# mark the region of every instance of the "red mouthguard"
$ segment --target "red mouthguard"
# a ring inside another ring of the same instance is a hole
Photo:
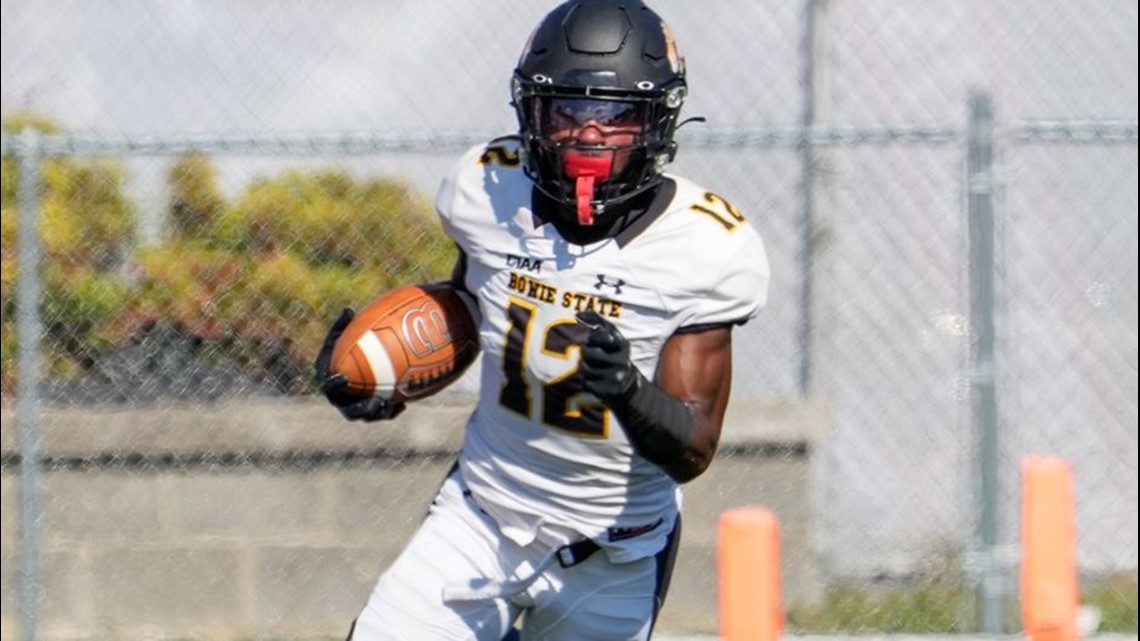
[[[564,164],[564,171],[568,177],[576,179],[576,192],[578,221],[580,225],[594,225],[594,218],[592,208],[590,204],[593,199],[595,182],[604,182],[610,178],[613,164],[613,154],[608,154],[600,156],[589,156],[569,150],[565,155]]]

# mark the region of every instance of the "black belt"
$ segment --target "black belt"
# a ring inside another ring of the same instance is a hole
[[[558,548],[556,554],[560,565],[564,568],[569,568],[585,561],[596,552],[601,549],[597,543],[590,539],[586,539]]]

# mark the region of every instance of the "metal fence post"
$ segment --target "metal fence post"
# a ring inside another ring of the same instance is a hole
[[[802,255],[801,259],[802,271],[801,308],[799,390],[803,397],[823,395],[830,391],[819,368],[826,360],[824,337],[828,337],[830,313],[828,306],[828,262],[831,228],[828,194],[831,168],[829,154],[819,143],[815,136],[818,129],[830,123],[830,64],[828,57],[829,0],[807,0],[805,6],[803,101],[801,116],[802,137],[799,143],[802,178],[801,193]]]
[[[973,421],[978,439],[981,509],[980,522],[981,564],[980,596],[983,632],[996,635],[1003,631],[1004,588],[1001,563],[998,553],[1000,531],[999,508],[999,451],[995,364],[994,295],[993,123],[992,99],[988,93],[976,93],[971,97],[969,122],[967,170],[972,367]]]
[[[39,603],[42,591],[40,552],[40,529],[42,515],[40,497],[40,476],[39,389],[41,366],[40,345],[41,323],[40,319],[41,287],[40,279],[41,243],[39,235],[38,195],[40,179],[41,139],[39,133],[31,129],[24,129],[18,150],[19,166],[18,201],[19,205],[17,321],[18,353],[17,417],[20,427],[21,580],[20,613],[22,639],[32,641],[37,637]]]

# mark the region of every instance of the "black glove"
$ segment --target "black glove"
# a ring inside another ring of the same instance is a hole
[[[386,399],[374,396],[365,396],[347,389],[348,379],[342,374],[331,375],[330,370],[330,363],[336,341],[353,319],[354,311],[350,308],[345,308],[330,328],[315,363],[316,381],[321,391],[332,405],[338,408],[342,415],[349,420],[360,420],[368,422],[393,419],[405,409],[405,403],[393,403]]]
[[[614,325],[595,312],[578,312],[576,320],[591,329],[586,342],[581,348],[581,361],[579,369],[584,378],[584,389],[607,403],[627,399],[635,390],[640,375],[630,360],[630,345]]]

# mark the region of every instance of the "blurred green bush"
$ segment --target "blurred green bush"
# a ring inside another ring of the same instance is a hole
[[[136,243],[136,208],[124,194],[125,173],[117,162],[101,159],[51,158],[43,160],[40,188],[40,233],[45,253],[43,312],[48,377],[73,378],[90,369],[104,354],[150,328],[164,324],[203,341],[209,359],[239,364],[249,375],[290,393],[309,392],[308,370],[329,323],[345,305],[359,307],[395,286],[446,278],[455,259],[455,248],[440,229],[428,199],[400,181],[384,178],[359,179],[339,170],[308,172],[292,170],[255,181],[230,202],[222,194],[215,169],[207,156],[192,154],[174,159],[166,175],[170,199],[165,222],[166,239],[160,244],[141,247]],[[15,378],[15,294],[18,217],[16,160],[3,158],[2,229],[2,374],[4,395],[11,394]],[[59,127],[35,116],[17,115],[3,118],[3,130],[12,134],[27,126],[55,134]],[[267,371],[266,359],[273,359],[276,373]],[[276,362],[284,352],[291,363]]]
[[[45,327],[45,351],[49,376],[69,376],[78,372],[92,351],[107,345],[106,325],[124,308],[129,296],[129,285],[118,275],[135,241],[135,210],[122,193],[123,173],[117,163],[101,160],[82,162],[64,158],[52,158],[42,161],[39,188],[40,235],[44,254],[42,269],[44,303],[41,314]],[[17,199],[19,169],[14,158],[2,158],[3,187],[1,204],[0,257],[3,291],[0,301],[0,321],[3,325],[2,372],[5,393],[14,380],[14,354],[17,346],[14,325],[16,295],[18,218]],[[58,133],[58,127],[40,117],[17,115],[2,119],[3,130],[12,134],[28,126],[46,133]]]

